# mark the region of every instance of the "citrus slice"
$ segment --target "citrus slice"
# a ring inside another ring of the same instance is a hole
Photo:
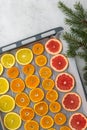
[[[42,89],[38,88],[34,88],[36,89],[32,89],[29,94],[30,98],[32,102],[37,102],[41,101],[44,97],[44,93]]]
[[[31,49],[27,48],[21,48],[23,49],[19,49],[16,53],[16,59],[19,64],[24,65],[29,64],[32,60],[33,59],[33,55]]]
[[[13,92],[18,93],[23,91],[25,87],[25,85],[24,81],[20,78],[15,78],[17,79],[13,79],[11,82],[10,87]]]
[[[25,107],[21,109],[20,114],[21,119],[24,121],[30,120],[34,118],[34,110],[30,107]]]
[[[32,64],[28,64],[22,67],[24,68],[22,70],[25,75],[32,75],[34,73],[35,69],[33,65]]]
[[[8,80],[2,77],[0,77],[0,95],[3,94],[5,94],[9,89],[9,84]]]
[[[0,64],[0,76],[3,72],[3,67],[1,63]]]
[[[57,39],[53,38],[49,40],[48,40],[45,45],[45,47],[46,51],[50,54],[55,55],[61,52],[62,48],[62,43]]]
[[[14,66],[14,67],[9,68],[7,71],[7,76],[10,78],[14,78],[18,77],[19,73],[19,72],[18,68]]]
[[[1,61],[2,65],[6,68],[11,68],[15,63],[15,59],[13,55],[11,54],[4,54],[3,56],[2,54]]]
[[[38,122],[34,120],[29,120],[31,121],[27,121],[24,126],[24,129],[27,130],[39,130],[39,126]]]
[[[46,115],[48,111],[48,106],[46,102],[44,101],[40,101],[42,102],[39,102],[34,105],[34,110],[37,115],[42,116]]]
[[[57,100],[58,98],[58,94],[56,90],[52,89],[53,90],[49,90],[46,94],[46,98],[49,102],[53,102]]]
[[[67,126],[61,126],[60,130],[71,130],[71,128]]]
[[[14,100],[11,96],[7,95],[2,95],[4,96],[0,96],[0,111],[5,112],[5,113],[8,112],[12,111],[14,109],[15,105],[15,101]]]
[[[36,57],[35,60],[36,65],[41,66],[39,67],[46,65],[47,61],[47,60],[46,56],[42,55],[40,55]]]
[[[48,128],[50,129],[46,129],[49,130],[57,130],[54,128]]]
[[[71,74],[67,73],[63,72],[65,73],[62,73],[58,74],[55,81],[55,85],[58,90],[62,92],[68,92],[72,90],[74,88],[75,84],[75,80],[73,76]]]
[[[56,113],[60,111],[61,110],[61,106],[59,102],[51,102],[49,106],[49,108],[52,113]]]
[[[15,98],[15,103],[20,107],[24,107],[28,106],[29,102],[30,102],[29,98],[26,93],[22,93],[24,92],[17,94]]]
[[[32,48],[32,50],[35,55],[39,55],[43,53],[44,49],[44,46],[40,43],[35,43]]]
[[[40,124],[42,128],[47,129],[53,126],[54,125],[54,121],[52,117],[48,115],[43,116],[40,120]]]
[[[52,72],[50,68],[46,66],[45,66],[41,68],[40,67],[39,73],[40,77],[45,79],[46,78],[50,78],[52,74]]]
[[[51,79],[44,79],[42,82],[42,87],[46,90],[51,90],[54,86],[54,81]]]
[[[66,118],[65,114],[61,113],[57,113],[54,117],[54,120],[57,125],[62,125],[66,122]]]
[[[39,85],[40,81],[40,80],[37,75],[29,75],[31,76],[27,76],[25,80],[26,85],[27,87],[32,89],[37,87]]]
[[[11,112],[7,114],[6,114],[4,118],[4,123],[6,128],[10,130],[18,130],[21,125],[21,118],[20,117],[17,113]]]

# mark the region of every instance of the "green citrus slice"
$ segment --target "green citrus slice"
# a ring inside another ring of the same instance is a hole
[[[33,53],[32,53],[31,49],[27,48],[21,48],[23,49],[19,49],[16,53],[16,59],[19,64],[24,65],[28,64],[32,61],[33,57]]]
[[[0,77],[0,95],[3,94],[4,94],[8,91],[9,87],[9,82],[7,81],[8,80],[2,77]]]
[[[7,95],[4,95],[0,97],[0,111],[4,112],[6,112],[4,113],[9,112],[13,110],[15,106],[15,102],[13,98],[11,96]]]
[[[5,54],[1,57],[1,61],[2,65],[6,68],[11,68],[15,63],[15,57],[11,54]]]
[[[7,129],[12,130],[18,130],[18,129],[21,125],[21,118],[20,117],[17,113],[11,112],[7,114],[6,114],[4,118],[4,124]]]
[[[0,64],[0,76],[3,72],[3,67],[1,63]]]

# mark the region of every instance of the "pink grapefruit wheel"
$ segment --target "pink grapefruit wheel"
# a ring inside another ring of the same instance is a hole
[[[73,92],[65,94],[62,100],[62,105],[65,110],[70,111],[75,111],[79,109],[81,105],[81,99],[79,95],[76,93]]]
[[[69,62],[68,64],[68,59],[62,54],[58,54],[54,56],[50,59],[50,65],[52,69],[58,72],[62,72],[66,70],[68,66]]]
[[[75,113],[70,117],[69,121],[69,125],[72,130],[86,130],[87,124],[87,120],[85,116],[81,113]]]
[[[53,38],[49,40],[48,40],[45,45],[45,47],[46,51],[50,54],[55,55],[61,52],[62,48],[62,43],[57,39]]]
[[[67,73],[63,72],[65,73],[62,73],[58,74],[55,81],[55,85],[58,90],[62,92],[67,92],[71,91],[74,87],[75,83],[75,79],[74,78],[71,74]]]

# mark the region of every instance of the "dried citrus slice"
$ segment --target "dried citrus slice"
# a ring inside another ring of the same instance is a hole
[[[1,63],[0,64],[0,76],[3,72],[3,67]]]
[[[27,76],[25,80],[26,85],[27,87],[32,89],[37,87],[39,85],[40,81],[40,80],[37,75],[29,75],[31,76]]]
[[[30,98],[32,102],[37,102],[41,101],[44,97],[44,93],[42,89],[38,88],[34,88],[36,89],[32,89],[29,94]]]
[[[15,101],[14,100],[11,96],[7,95],[2,95],[4,96],[0,96],[0,111],[5,112],[5,113],[8,112],[12,111],[14,109],[15,105]]]
[[[66,118],[65,114],[61,113],[57,113],[54,117],[54,120],[57,125],[62,125],[66,122]]]
[[[13,55],[11,54],[4,54],[3,56],[2,54],[1,61],[2,65],[6,68],[11,68],[15,63],[15,59]]]
[[[41,67],[42,66],[46,65],[47,61],[47,60],[46,56],[42,55],[40,55],[35,58],[35,63],[39,66]]]
[[[43,116],[40,120],[40,124],[42,128],[46,129],[52,127],[54,123],[54,121],[52,117],[48,115]]]
[[[50,129],[46,129],[49,130],[57,130],[54,128],[48,128]]]
[[[71,130],[71,128],[67,126],[61,126],[60,130]]]
[[[24,68],[22,70],[25,75],[32,75],[34,73],[35,69],[33,65],[32,64],[28,64],[22,67]]]
[[[34,120],[29,120],[31,121],[27,121],[24,126],[24,129],[27,130],[39,130],[39,126],[38,122]]]
[[[45,66],[41,68],[40,67],[39,74],[41,77],[42,78],[50,78],[52,74],[52,72],[50,68],[46,66]]]
[[[46,114],[47,114],[48,110],[48,106],[46,102],[45,101],[41,101],[41,102],[36,103],[34,106],[35,113],[40,116],[42,116]]]
[[[7,114],[6,114],[4,118],[4,123],[6,128],[10,130],[18,130],[21,125],[21,118],[20,117],[17,113],[11,112]]]
[[[58,92],[56,90],[52,89],[53,90],[49,90],[46,94],[46,98],[49,102],[53,102],[57,100],[58,98]]]
[[[42,82],[42,87],[46,90],[51,90],[54,86],[54,81],[51,79],[44,79]]]
[[[0,95],[3,94],[5,94],[9,89],[9,84],[8,80],[2,77],[0,77]]]
[[[35,43],[32,48],[32,50],[35,55],[39,55],[43,53],[44,49],[44,46],[40,43]]]
[[[18,68],[14,66],[14,67],[9,68],[7,71],[7,76],[10,78],[14,78],[18,77],[19,73],[19,72]]]
[[[61,106],[59,102],[51,102],[49,106],[50,111],[53,113],[59,112],[61,110]]]
[[[13,79],[11,82],[10,87],[13,92],[18,93],[23,91],[25,87],[25,85],[24,81],[20,78],[15,78],[17,79]]]
[[[29,98],[26,93],[22,93],[24,92],[17,94],[15,98],[15,103],[20,107],[24,107],[28,106],[29,102],[30,102]]]
[[[28,64],[32,61],[33,57],[33,53],[32,53],[31,49],[27,48],[21,48],[23,49],[19,49],[16,53],[16,59],[19,64],[24,65]]]
[[[24,121],[30,120],[34,118],[34,110],[30,107],[25,107],[21,109],[20,114],[21,119]]]

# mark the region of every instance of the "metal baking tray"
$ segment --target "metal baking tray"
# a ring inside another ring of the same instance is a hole
[[[16,51],[20,48],[26,47],[31,48],[33,47],[31,46],[38,42],[43,43],[41,44],[45,44],[47,40],[48,40],[53,37],[58,38],[56,39],[60,39],[61,31],[62,33],[63,29],[62,27],[58,27],[41,33],[24,39],[18,41],[8,45],[4,46],[0,48],[0,55],[3,55],[5,53],[12,53],[14,55]],[[76,84],[75,88],[71,91],[79,93],[79,95],[80,95],[82,99],[82,103],[81,108],[76,112],[80,112],[86,115],[87,117],[87,95],[82,82],[79,74],[78,68],[77,66],[74,58],[68,58],[69,60],[69,66],[67,70],[66,71],[66,72],[70,72],[75,78],[76,82]],[[0,130],[7,130],[4,125],[3,120],[3,116],[4,118],[5,113],[0,112],[0,120],[1,122],[0,126]],[[68,120],[71,114],[72,116],[73,112],[68,112],[62,108],[61,112],[63,112],[67,117],[67,121],[65,125],[68,125]],[[62,98],[64,94],[64,93],[58,91],[59,95],[58,103],[59,102],[61,103]],[[48,60],[47,66],[51,66],[49,64],[49,60],[51,56],[52,55],[50,55],[45,51],[44,50],[44,54],[47,56]],[[65,48],[65,52],[67,48],[66,49],[67,43],[64,41],[62,41],[63,47],[64,48],[61,53],[65,54],[64,53],[64,50]],[[13,97],[15,97],[15,94],[10,90],[5,94],[8,94],[12,96]],[[53,71],[53,74],[51,78],[54,79],[55,79],[55,78],[58,73]],[[19,113],[20,108],[16,106],[14,110],[12,110],[18,113]],[[17,130],[24,130],[24,123],[22,120],[22,124],[21,127]],[[10,83],[10,79],[7,77],[6,76],[6,72],[5,70],[2,76],[8,79]],[[39,116],[35,116],[34,119],[39,122],[40,118]],[[57,130],[61,127],[57,125],[54,125],[54,129],[55,127]],[[17,64],[14,65],[17,66],[20,70],[21,66],[22,65]],[[23,79],[26,77],[20,73],[20,74],[19,78],[20,76]],[[36,70],[35,74],[37,74],[38,76],[37,70],[38,72],[38,68],[36,65]],[[52,114],[49,110],[48,114],[52,116],[54,116],[54,114]],[[34,61],[32,61],[32,64],[34,64]],[[40,126],[40,130],[44,130],[41,128]],[[38,86],[41,87],[41,84]],[[48,101],[47,103],[49,104]],[[31,106],[33,105],[32,103]]]

